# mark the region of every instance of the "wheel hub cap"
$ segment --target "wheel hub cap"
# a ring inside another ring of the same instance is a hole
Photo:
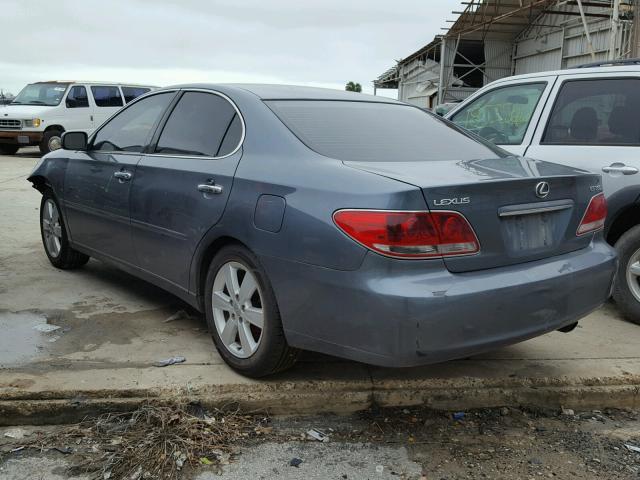
[[[48,146],[50,151],[56,150],[61,148],[61,137],[55,136],[54,136],[49,139]]]
[[[222,342],[228,351],[238,358],[247,358],[254,354],[260,345],[264,323],[262,295],[255,276],[248,267],[239,262],[228,262],[219,269],[214,280],[212,299],[213,318],[216,330]]]

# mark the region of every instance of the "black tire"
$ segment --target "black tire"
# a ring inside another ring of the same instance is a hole
[[[274,292],[265,272],[256,256],[247,249],[240,245],[233,244],[223,247],[211,261],[207,274],[204,293],[205,297],[205,312],[208,328],[218,352],[229,366],[243,375],[254,378],[264,377],[290,368],[296,362],[300,350],[289,347],[285,337],[279,312]],[[220,269],[229,262],[238,262],[248,267],[255,278],[260,290],[264,324],[257,350],[247,358],[239,358],[230,352],[222,341],[215,325],[212,304],[212,296],[215,277]]]
[[[20,147],[18,145],[4,144],[0,144],[0,155],[12,155],[16,154]]]
[[[627,280],[627,271],[632,256],[640,250],[640,224],[630,229],[622,235],[615,244],[619,260],[619,267],[616,275],[613,296],[618,308],[626,319],[632,322],[640,325],[640,303],[633,294],[630,286]]]
[[[43,194],[40,207],[40,224],[41,236],[45,252],[50,262],[54,267],[65,270],[78,268],[86,264],[90,257],[73,249],[69,243],[61,210],[59,204],[51,190],[46,190]],[[59,213],[60,238],[59,239],[60,247],[57,255],[49,251],[47,244],[46,235],[43,219],[48,201],[52,201],[55,205]]]
[[[52,129],[45,132],[39,146],[40,153],[43,155],[50,153],[51,149],[49,147],[49,143],[52,137],[56,137],[61,138],[63,132],[59,130]]]

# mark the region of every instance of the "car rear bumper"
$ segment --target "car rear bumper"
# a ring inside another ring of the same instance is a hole
[[[16,130],[0,130],[0,144],[7,144],[23,146],[27,146],[38,145],[42,139],[43,135],[43,132]]]
[[[538,261],[474,272],[453,274],[446,270],[441,261],[397,261],[369,252],[360,268],[354,271],[339,271],[267,257],[262,258],[275,290],[287,339],[292,346],[382,366],[414,366],[464,357],[525,340],[571,324],[600,306],[608,299],[617,262],[614,250],[601,240],[596,240],[585,249]]]

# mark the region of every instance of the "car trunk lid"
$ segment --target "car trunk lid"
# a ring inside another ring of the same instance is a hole
[[[399,180],[421,188],[430,211],[449,210],[458,212],[465,216],[477,235],[481,251],[472,255],[443,258],[447,268],[453,272],[466,272],[532,261],[573,251],[587,247],[593,235],[576,236],[576,232],[591,198],[601,191],[600,176],[561,165],[518,157],[508,157],[488,160],[412,162],[344,162],[349,166]]]

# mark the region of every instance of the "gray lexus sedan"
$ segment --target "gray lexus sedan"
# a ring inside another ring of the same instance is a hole
[[[567,331],[608,298],[617,261],[613,250],[601,239],[606,207],[599,176],[557,164],[516,157],[423,110],[388,99],[355,93],[300,87],[261,85],[186,85],[154,91],[133,101],[91,134],[66,131],[62,149],[44,156],[28,179],[41,194],[41,230],[45,252],[55,268],[79,268],[92,257],[109,262],[176,295],[204,314],[214,342],[223,359],[237,371],[256,378],[291,367],[302,348],[382,366],[413,366],[471,355],[556,330]]]

